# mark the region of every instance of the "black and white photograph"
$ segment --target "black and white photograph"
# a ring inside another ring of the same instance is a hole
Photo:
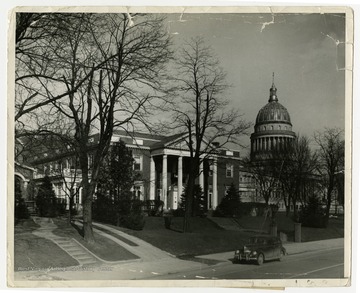
[[[345,7],[298,8],[286,7],[269,9],[252,7],[182,8],[178,7],[78,8],[20,7],[13,10],[10,25],[13,35],[9,42],[9,61],[13,68],[9,73],[8,158],[9,162],[8,221],[8,284],[13,287],[102,286],[151,286],[155,280],[157,286],[248,287],[342,287],[351,285],[351,166],[353,11]]]

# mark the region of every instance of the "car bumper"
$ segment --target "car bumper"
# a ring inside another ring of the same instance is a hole
[[[257,259],[257,255],[243,254],[235,254],[234,259],[234,260],[239,261],[256,261]]]

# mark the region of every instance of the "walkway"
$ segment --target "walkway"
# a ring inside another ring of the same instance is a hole
[[[93,230],[99,234],[112,240],[123,247],[130,252],[138,256],[141,260],[146,262],[151,261],[163,259],[173,258],[175,257],[166,252],[138,238],[103,224],[93,222]],[[102,231],[106,230],[114,234],[118,235],[128,241],[123,241],[105,232]],[[130,245],[129,242],[134,244],[136,245]],[[95,228],[97,227],[102,229],[100,230]]]
[[[83,246],[78,242],[75,239],[58,236],[51,232],[57,228],[57,227],[53,222],[51,218],[33,217],[34,222],[41,227],[31,233],[35,235],[52,241],[77,261],[81,266],[88,265],[96,264],[100,262],[100,260]]]

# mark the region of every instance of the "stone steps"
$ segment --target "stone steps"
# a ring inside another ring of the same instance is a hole
[[[58,239],[54,238],[56,239],[51,239],[60,247],[72,257],[79,262],[80,265],[85,265],[94,264],[98,262],[97,258],[96,258],[90,253],[80,245],[78,243],[71,239],[62,238]]]

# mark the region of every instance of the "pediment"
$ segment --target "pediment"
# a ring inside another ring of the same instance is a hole
[[[178,149],[178,150],[189,151],[189,138],[187,134],[184,135],[173,140],[165,144],[165,148]],[[204,151],[209,150],[209,146],[210,144],[207,140],[203,140],[201,144],[201,151]],[[194,134],[192,137],[193,144],[195,144],[196,138]]]

